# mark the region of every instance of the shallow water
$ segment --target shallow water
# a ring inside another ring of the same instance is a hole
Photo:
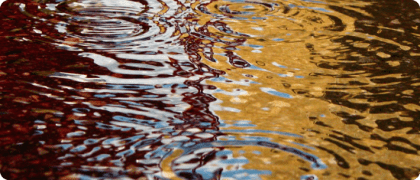
[[[327,179],[414,179],[420,172],[420,101],[420,48],[420,10],[414,1],[308,0],[220,0],[216,1],[164,0],[7,0],[0,7],[0,22],[0,173],[7,179],[238,179],[297,179],[304,180]]]

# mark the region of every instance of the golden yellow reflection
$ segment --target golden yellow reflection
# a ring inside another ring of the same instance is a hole
[[[266,138],[273,142],[300,149],[319,157],[329,168],[314,170],[309,163],[294,155],[286,152],[277,152],[273,149],[255,146],[245,146],[233,149],[238,156],[244,156],[251,162],[244,167],[249,169],[270,170],[272,174],[260,176],[264,179],[299,179],[302,174],[313,174],[322,179],[343,179],[347,177],[362,177],[376,179],[395,179],[391,171],[383,171],[395,165],[406,170],[407,177],[416,177],[416,172],[409,169],[420,160],[415,147],[403,141],[392,141],[396,146],[408,149],[412,154],[388,149],[389,145],[384,140],[402,136],[415,145],[420,143],[415,134],[407,134],[408,128],[398,130],[388,131],[378,128],[378,121],[393,118],[408,122],[413,122],[412,118],[404,116],[404,112],[394,112],[372,113],[372,108],[398,104],[396,100],[373,101],[365,96],[382,94],[369,92],[373,88],[386,91],[389,86],[398,85],[400,81],[379,84],[375,83],[375,79],[402,79],[407,77],[400,73],[389,73],[381,75],[374,75],[368,71],[380,61],[385,61],[391,67],[400,67],[400,60],[388,60],[392,55],[371,42],[376,41],[395,46],[401,51],[409,51],[410,47],[387,37],[360,33],[354,25],[358,19],[330,9],[335,6],[345,7],[349,10],[371,17],[369,13],[361,9],[372,4],[365,2],[321,3],[309,3],[301,1],[264,1],[265,4],[252,1],[214,1],[206,4],[208,13],[202,13],[199,22],[203,25],[217,15],[223,16],[220,20],[235,32],[248,35],[245,43],[235,48],[234,53],[251,64],[249,68],[236,68],[232,66],[225,55],[227,45],[216,42],[213,51],[218,62],[203,61],[215,69],[225,70],[226,74],[221,81],[206,80],[206,83],[214,85],[222,90],[212,94],[219,100],[215,105],[221,107],[214,109],[219,118],[229,126],[222,128],[228,130],[238,130],[255,129],[264,131],[245,134],[226,133],[241,140],[244,136]],[[221,35],[227,39],[242,37],[222,32],[215,28],[209,28],[210,32]],[[281,132],[299,134],[302,138],[280,135],[267,132]],[[405,104],[407,110],[418,111],[418,104]],[[354,37],[357,41],[348,39],[344,45],[338,40],[346,36]],[[369,68],[360,68],[348,69],[352,64]],[[239,122],[247,121],[247,126],[234,126]],[[295,143],[303,144],[314,149],[299,146]],[[354,51],[349,48],[365,49],[363,51]],[[299,8],[290,8],[289,3]],[[270,3],[278,5],[270,8]],[[358,56],[359,61],[351,60]],[[404,91],[405,95],[413,91]]]

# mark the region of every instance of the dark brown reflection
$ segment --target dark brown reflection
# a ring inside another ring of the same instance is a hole
[[[175,149],[184,149],[197,144],[215,140],[218,130],[218,118],[209,109],[209,103],[216,100],[213,96],[202,92],[206,89],[214,89],[214,87],[201,84],[204,79],[216,77],[224,72],[215,70],[203,64],[191,54],[185,56],[185,52],[195,52],[194,48],[177,43],[181,34],[179,28],[175,28],[173,17],[182,13],[181,6],[174,6],[175,14],[164,14],[157,24],[143,16],[155,16],[148,11],[158,11],[156,5],[151,5],[132,13],[130,9],[104,8],[99,3],[95,8],[81,9],[71,7],[71,2],[59,3],[56,10],[47,9],[48,3],[25,1],[8,1],[3,4],[0,23],[2,30],[0,40],[2,44],[0,51],[1,92],[0,96],[1,134],[0,166],[2,175],[7,179],[105,178],[134,178],[145,177],[168,178],[162,172],[167,174],[172,172],[170,163],[164,164],[160,163]],[[208,157],[201,154],[197,154],[198,159]],[[162,1],[155,1],[166,6]],[[140,5],[148,5],[144,1]]]
[[[97,65],[89,58],[80,57],[79,53],[61,50],[47,44],[28,42],[23,46],[15,40],[2,38],[10,46],[2,48],[2,74],[1,127],[6,130],[2,132],[1,151],[2,176],[9,179],[42,179],[47,177],[56,179],[74,173],[83,174],[89,177],[125,177],[136,178],[161,172],[159,163],[172,148],[164,145],[175,143],[175,147],[186,144],[190,146],[200,142],[213,141],[217,132],[218,118],[208,110],[208,104],[216,99],[201,91],[205,88],[212,88],[200,85],[201,80],[179,81],[182,83],[147,85],[149,84],[116,84],[99,82],[84,82],[71,75],[83,73],[79,78],[88,81],[105,75],[112,78],[129,79],[142,79],[185,77],[195,76],[197,69],[195,63],[182,63],[174,59],[166,59],[172,73],[159,75],[159,71],[155,72],[155,76],[138,76],[113,73],[106,68]],[[209,76],[218,74],[206,72]]]

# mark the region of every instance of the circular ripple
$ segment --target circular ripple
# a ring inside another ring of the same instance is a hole
[[[101,41],[116,41],[116,39],[122,39],[140,35],[145,33],[149,28],[148,24],[138,23],[134,23],[127,21],[119,19],[103,19],[97,18],[81,17],[83,18],[78,18],[72,22],[70,24],[67,28],[71,34],[78,36],[88,41],[94,42]]]
[[[197,9],[203,13],[207,14],[211,14],[216,17],[222,18],[245,19],[251,18],[257,19],[255,17],[261,16],[265,16],[273,13],[279,11],[283,13],[289,11],[289,7],[275,3],[267,3],[255,1],[219,1],[215,2],[209,3],[204,3],[197,6]]]
[[[196,6],[195,8],[199,14],[206,16],[210,15],[217,20],[224,22],[233,29],[240,32],[230,33],[229,36],[236,34],[247,35],[251,38],[267,38],[287,40],[292,40],[301,39],[305,37],[310,37],[313,32],[325,30],[330,31],[342,31],[345,27],[340,18],[333,15],[331,11],[324,9],[322,4],[318,4],[296,1],[291,1],[287,4],[279,2],[239,1],[214,1],[210,2],[204,2]]]
[[[263,14],[267,14],[275,10],[280,10],[275,8],[279,6],[277,3],[267,3],[248,1],[243,2],[245,3],[228,4],[222,5],[218,7],[218,10],[222,13],[227,16],[233,15],[254,16]],[[283,11],[287,10],[287,8],[283,10]]]
[[[116,51],[134,49],[138,47],[146,48],[150,47],[154,49],[165,46],[169,43],[175,41],[177,37],[173,35],[175,31],[175,27],[170,18],[181,12],[179,11],[168,11],[166,2],[156,1],[141,1],[137,2],[131,1],[93,0],[87,0],[83,1],[67,1],[56,4],[51,3],[43,4],[30,3],[26,4],[17,4],[21,12],[35,22],[32,27],[34,32],[44,38],[43,41],[49,41],[59,46],[70,50],[85,49],[96,49]]]
[[[290,164],[299,164],[299,166],[308,167],[315,170],[320,170],[328,168],[317,156],[308,153],[299,149],[279,144],[266,141],[248,140],[217,141],[210,142],[203,142],[199,144],[190,146],[186,148],[182,148],[184,151],[172,161],[172,165],[171,169],[179,176],[184,177],[199,177],[206,176],[210,179],[216,179],[217,176],[221,176],[221,179],[241,179],[240,173],[248,172],[247,176],[251,179],[258,179],[262,175],[271,175],[274,173],[269,170],[263,170],[251,169],[245,166],[250,162],[255,162],[254,158],[260,158],[259,160],[276,167],[276,169],[286,169],[291,174],[284,174],[284,176],[291,177],[298,175],[299,173],[294,172],[294,167]],[[276,160],[271,156],[279,156],[280,154],[284,156],[283,158],[287,160],[288,164],[278,164],[276,163],[272,164],[271,160]],[[258,150],[265,151],[266,154],[261,154]],[[202,159],[204,160],[197,164],[197,159]],[[223,147],[236,147],[231,149],[226,149]],[[316,177],[310,175],[302,176],[303,177]],[[253,152],[249,152],[249,149],[253,149]],[[260,167],[264,166],[264,163],[261,163]],[[195,171],[191,171],[192,167],[194,167]],[[272,150],[267,151],[267,147]]]

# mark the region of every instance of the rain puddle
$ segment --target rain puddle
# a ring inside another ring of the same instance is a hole
[[[365,1],[361,0],[154,0],[6,0],[0,6],[0,174],[7,179],[153,179],[233,180],[284,179],[310,180],[333,179],[386,179],[413,180],[420,174],[420,46],[420,7],[412,0]]]

